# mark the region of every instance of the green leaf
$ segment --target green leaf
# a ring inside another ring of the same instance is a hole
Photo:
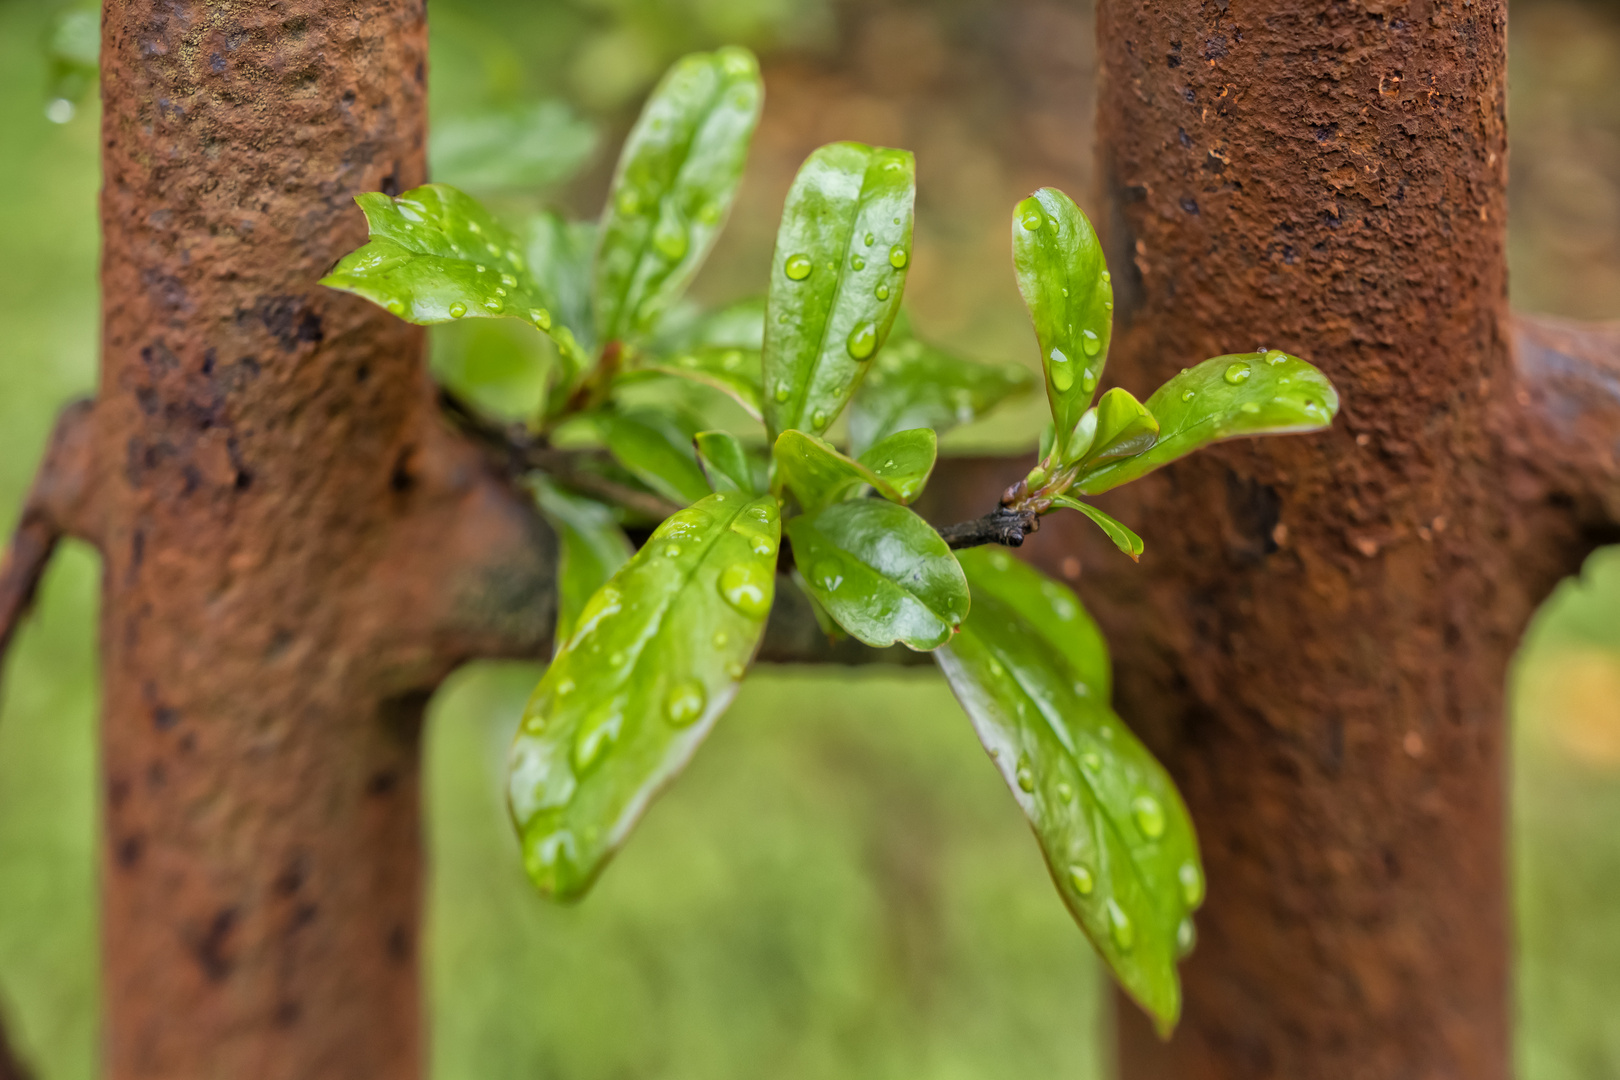
[[[602,217],[593,284],[598,342],[644,337],[684,289],[708,253],[729,212],[765,93],[754,56],[745,49],[729,46],[712,53],[691,54],[676,62],[653,92],[624,144]]]
[[[910,503],[920,494],[933,467],[937,448],[932,430],[918,429],[893,435],[872,447],[860,460],[851,459],[823,439],[795,429],[784,432],[776,441],[773,452],[780,481],[791,491],[807,514],[853,496],[864,485],[871,485],[879,494],[893,502]]]
[[[519,241],[471,197],[445,184],[428,184],[393,198],[380,193],[361,194],[355,199],[367,218],[371,239],[367,244],[342,259],[321,284],[367,298],[407,321],[423,326],[474,317],[510,317],[530,322],[551,336],[568,366],[581,371],[591,363],[568,328],[553,318],[551,299],[531,273]]]
[[[681,770],[729,703],[760,642],[773,597],[780,524],[774,498],[714,494],[665,521],[636,556],[593,596],[529,702],[511,756],[507,793],[528,873],[541,892],[559,899],[576,899],[589,887],[654,796]]]
[[[883,648],[898,642],[918,651],[932,650],[950,639],[954,628],[966,617],[969,605],[967,584],[953,554],[936,531],[909,509],[887,501],[864,499],[832,505],[816,513],[792,518],[787,525],[795,560],[810,593],[840,626],[866,644]]]
[[[1117,387],[1107,391],[1092,412],[1093,418],[1089,425],[1082,420],[1070,449],[1078,455],[1077,460],[1089,463],[1106,461],[1140,454],[1153,445],[1158,437],[1159,425],[1152,413],[1126,390]],[[1083,436],[1078,433],[1089,427]]]
[[[724,431],[699,432],[694,438],[699,463],[711,486],[715,492],[737,491],[750,494],[757,493],[752,463],[748,451],[735,435]]]
[[[695,432],[687,430],[668,415],[648,410],[621,411],[605,410],[592,415],[593,424],[611,453],[630,472],[654,491],[679,504],[694,503],[711,493],[709,483],[698,463],[692,442]]]
[[[941,434],[955,426],[972,422],[1006,399],[1031,389],[1034,381],[1028,370],[1015,364],[989,365],[963,359],[912,338],[901,340],[898,326],[850,401],[849,430],[852,447],[858,453],[880,439],[900,431],[926,427]]]
[[[1275,351],[1214,357],[1173,377],[1149,398],[1145,405],[1161,425],[1157,441],[1150,449],[1136,456],[1108,462],[1081,471],[1072,489],[1083,494],[1098,494],[1135,479],[1214,442],[1237,437],[1315,431],[1328,427],[1340,407],[1337,392],[1324,374],[1301,358]]]
[[[1204,878],[1190,816],[1167,773],[1113,713],[1108,700],[1106,651],[1095,626],[1072,592],[998,550],[974,549],[960,554],[973,594],[973,614],[936,658],[1037,836],[1061,896],[1126,991],[1154,1017],[1162,1034],[1174,1027],[1181,1006],[1176,962],[1193,934],[1189,915],[1203,899]]]
[[[1065,495],[1059,495],[1052,499],[1053,505],[1078,510],[1096,523],[1116,546],[1135,561],[1139,560],[1145,548],[1141,538],[1126,526],[1100,509]]]
[[[626,376],[632,379],[640,372],[650,372],[682,378],[719,390],[733,399],[755,420],[762,419],[761,363],[759,351],[727,347],[704,346],[652,362]]]
[[[634,549],[618,523],[611,508],[589,499],[566,492],[544,479],[536,479],[535,491],[538,504],[559,538],[561,546],[557,575],[558,612],[554,645],[559,649],[571,634],[580,612],[588,600],[621,567],[633,556]]]
[[[529,268],[543,294],[552,300],[551,312],[555,321],[570,329],[578,342],[587,350],[594,348],[596,340],[590,305],[590,272],[596,239],[596,224],[592,222],[569,222],[553,211],[532,215],[528,222],[525,243]]]
[[[465,190],[507,191],[533,189],[556,184],[571,178],[584,166],[598,144],[595,126],[577,116],[563,101],[546,101],[519,107],[434,118],[428,145],[432,175]]]
[[[1033,321],[1045,369],[1047,390],[1056,430],[1066,443],[1090,403],[1107,358],[1112,322],[1112,290],[1100,242],[1086,217],[1064,192],[1044,187],[1016,205],[1012,226],[1015,271],[1018,284]],[[1068,445],[1058,447],[1061,456],[1069,459]]]
[[[863,375],[868,361],[882,348],[898,311],[910,256],[916,167],[911,153],[843,141],[818,148],[801,167],[787,197],[777,238],[768,300],[764,352],[767,425],[772,437],[791,428],[822,434],[842,410]]]
[[[711,311],[705,311],[690,301],[684,301],[674,307],[659,324],[657,335],[648,345],[648,350],[657,354],[677,353],[706,346],[715,346],[751,350],[757,353],[763,349],[765,302],[764,296],[755,296],[731,303]]]
[[[937,434],[930,428],[917,428],[897,432],[878,441],[859,456],[858,462],[876,481],[873,485],[885,498],[908,505],[921,495],[937,459]]]

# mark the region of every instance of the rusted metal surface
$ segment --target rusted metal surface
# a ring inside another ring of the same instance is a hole
[[[1122,1009],[1120,1061],[1129,1080],[1295,1077],[1507,1077],[1509,1062],[1503,707],[1505,664],[1534,605],[1594,542],[1539,474],[1505,492],[1515,459],[1547,450],[1511,363],[1505,280],[1505,2],[1430,0],[1383,4],[1102,0],[1098,14],[1103,83],[1098,130],[1116,214],[1111,239],[1126,331],[1116,338],[1116,379],[1145,390],[1186,363],[1235,348],[1280,347],[1318,362],[1343,391],[1342,419],[1325,435],[1230,445],[1119,493],[1111,505],[1149,540],[1141,574],[1104,576],[1090,592],[1120,649],[1120,702],[1182,783],[1205,844],[1210,897],[1186,974],[1187,1014],[1173,1041],[1161,1045],[1133,1010]]]
[[[354,193],[403,190],[424,180],[426,31],[422,0],[281,0],[273,4],[109,0],[104,10],[103,370],[95,414],[95,510],[83,527],[104,552],[103,925],[106,1075],[114,1080],[163,1077],[406,1078],[419,1074],[420,835],[417,733],[426,696],[456,661],[474,655],[542,652],[550,616],[551,538],[521,499],[440,421],[423,366],[420,333],[367,304],[317,287],[316,279],[366,235]]]

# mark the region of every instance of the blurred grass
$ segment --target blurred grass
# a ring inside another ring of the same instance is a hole
[[[430,962],[434,1074],[440,1080],[518,1077],[604,1078],[1101,1076],[1101,994],[1092,957],[1052,892],[1034,846],[942,684],[926,674],[775,673],[753,679],[687,776],[661,803],[587,904],[565,910],[540,903],[523,883],[496,786],[501,756],[534,668],[482,665],[461,673],[436,701],[429,726]],[[1086,191],[1088,119],[1046,111],[1035,69],[1080,101],[1093,71],[1084,13],[1035,2],[1015,4],[1024,34],[992,33],[1014,7],[962,0],[921,8],[779,0],[579,0],[572,2],[434,0],[433,103],[439,116],[565,96],[593,112],[614,147],[639,94],[673,54],[729,38],[799,49],[771,65],[772,100],[741,203],[703,295],[720,300],[745,290],[768,253],[781,193],[803,151],[843,134],[917,147],[923,175],[913,306],[920,325],[989,359],[1016,358],[1028,334],[1003,262],[1005,216],[1015,193],[1048,181]],[[1550,602],[1528,637],[1514,680],[1522,1076],[1530,1080],[1609,1080],[1620,1073],[1620,551],[1608,551]],[[43,1080],[86,1080],[95,1075],[95,557],[76,546],[57,560],[0,686],[0,1006]],[[41,41],[52,8],[35,0],[0,0],[0,510],[8,530],[58,404],[95,384],[95,109],[62,127],[44,121]],[[1620,246],[1592,240],[1620,183],[1614,88],[1620,81],[1620,21],[1595,4],[1515,4],[1514,100],[1515,154],[1511,246],[1518,303],[1593,317],[1620,317],[1620,279],[1607,275]],[[581,214],[594,210],[610,154],[602,150],[583,179],[555,196]],[[1011,421],[977,445],[999,445],[1028,427]],[[1017,67],[1021,79],[984,79],[995,63]],[[965,38],[984,52],[955,54]]]

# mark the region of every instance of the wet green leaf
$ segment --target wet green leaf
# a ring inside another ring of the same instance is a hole
[[[1096,523],[1115,545],[1134,560],[1139,560],[1144,550],[1144,544],[1141,538],[1121,522],[1096,507],[1064,495],[1059,495],[1052,500],[1054,505],[1079,511]]]
[[[756,58],[744,48],[726,47],[711,53],[691,54],[676,62],[649,97],[622,150],[602,217],[593,286],[598,342],[645,337],[682,292],[707,255],[730,209],[764,97]]]
[[[755,420],[762,419],[760,355],[758,351],[729,347],[703,346],[650,362],[638,370],[683,378],[718,390],[732,398]],[[636,373],[628,373],[632,378]]]
[[[816,513],[792,518],[787,525],[795,561],[811,594],[840,626],[867,645],[883,647],[899,642],[919,652],[933,649],[950,639],[953,630],[967,614],[969,603],[968,587],[954,556],[936,531],[909,509],[891,502],[863,499],[834,504]]]
[[[1055,189],[1043,188],[1016,205],[1012,225],[1015,272],[1018,284],[1033,321],[1042,357],[1055,429],[1066,442],[1090,403],[1107,358],[1112,326],[1112,290],[1100,242],[1088,220],[1068,196]],[[1067,444],[1058,449],[1065,461],[1071,457]]]
[[[757,353],[763,349],[765,307],[765,297],[759,296],[737,301],[711,311],[705,311],[688,300],[676,305],[659,324],[657,336],[649,345],[649,350],[657,354],[670,354],[707,346],[717,346],[749,350]]]
[[[540,286],[541,293],[552,300],[551,312],[554,322],[567,327],[585,350],[593,349],[596,342],[590,304],[590,275],[596,236],[596,224],[592,222],[569,222],[553,211],[532,215],[527,224],[525,245],[530,272]]]
[[[1159,426],[1156,419],[1147,408],[1124,389],[1116,387],[1106,392],[1097,405],[1083,417],[1070,446],[1070,452],[1076,455],[1074,460],[1086,463],[1097,463],[1140,454],[1153,445],[1158,438]]]
[[[594,126],[577,116],[563,101],[546,101],[518,107],[442,117],[435,113],[428,146],[432,176],[465,190],[501,192],[534,189],[571,179],[584,165],[598,144]]]
[[[634,554],[634,548],[620,527],[611,508],[592,500],[563,491],[549,481],[542,479],[535,482],[536,497],[540,508],[558,536],[561,547],[557,572],[558,612],[554,645],[559,649],[571,634],[580,612],[588,600]]]
[[[729,703],[758,647],[773,598],[780,524],[774,499],[718,492],[670,518],[657,529],[642,550],[593,596],[529,702],[511,756],[507,794],[528,874],[543,894],[567,900],[584,894],[650,801],[683,767]]]
[[[510,317],[530,322],[550,335],[567,365],[581,371],[591,363],[569,329],[553,318],[551,299],[532,275],[519,241],[470,196],[444,184],[428,184],[394,198],[378,193],[361,194],[355,200],[367,217],[371,239],[366,245],[342,259],[321,284],[365,297],[406,321],[426,326],[465,318]]]
[[[1213,442],[1236,437],[1314,431],[1329,427],[1339,407],[1338,394],[1325,375],[1304,360],[1276,351],[1230,355],[1213,358],[1168,380],[1145,404],[1161,425],[1157,442],[1142,454],[1083,469],[1072,489],[1083,494],[1098,494],[1135,479]]]
[[[870,485],[887,500],[908,504],[920,494],[934,465],[938,442],[930,429],[917,429],[895,434],[873,446],[860,460],[852,459],[821,438],[796,430],[785,431],[775,442],[774,456],[779,477],[807,514],[853,496],[863,485]]]
[[[889,434],[916,428],[932,428],[938,434],[981,417],[998,404],[1034,387],[1030,372],[1016,364],[990,365],[963,359],[910,337],[901,340],[898,325],[850,401],[849,428],[851,444],[857,454]]]
[[[1094,625],[1072,592],[999,550],[975,549],[960,553],[973,592],[973,609],[958,635],[935,656],[1019,805],[1032,823],[1061,896],[1126,991],[1153,1016],[1163,1034],[1172,1029],[1179,1015],[1178,934],[1203,897],[1204,880],[1191,820],[1169,776],[1114,714],[1108,700],[1106,652]]]
[[[843,141],[818,148],[801,166],[786,200],[777,238],[767,309],[764,357],[767,425],[772,437],[791,428],[823,434],[849,400],[869,361],[882,348],[898,312],[910,256],[916,167],[911,153]]]
[[[710,494],[710,484],[698,464],[692,441],[696,432],[688,430],[670,416],[648,410],[621,411],[605,410],[593,415],[592,422],[613,456],[636,477],[654,491],[679,504],[694,503]]]
[[[694,438],[699,464],[715,492],[737,491],[753,495],[758,489],[755,483],[753,463],[747,450],[735,435],[724,431],[699,432]]]

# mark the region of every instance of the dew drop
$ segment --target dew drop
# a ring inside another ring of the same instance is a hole
[[[1241,404],[1239,408],[1242,413],[1250,415],[1254,415],[1260,413],[1260,404],[1250,401]]]
[[[626,187],[619,192],[616,198],[616,208],[622,215],[636,215],[640,209],[640,196],[633,188]]]
[[[745,673],[746,669],[743,663],[739,661],[731,661],[726,666],[726,671],[729,677],[734,680],[741,680]]]
[[[1038,203],[1035,199],[1027,199],[1019,206],[1019,222],[1026,231],[1035,231],[1041,228],[1044,223],[1044,218]]]
[[[729,636],[726,631],[720,630],[715,633],[712,640],[713,644],[716,648],[721,648],[725,647],[729,640]]]
[[[1095,772],[1101,769],[1102,762],[1100,756],[1094,752],[1086,752],[1081,757],[1082,765],[1089,771]]]
[[[775,401],[779,403],[783,403],[787,401],[790,395],[788,388],[785,386],[779,386],[773,395]]]
[[[891,265],[897,269],[903,268],[907,265],[909,256],[907,250],[901,245],[896,245],[892,246],[889,252],[888,260]]]
[[[711,202],[703,205],[697,213],[698,220],[703,224],[712,226],[718,224],[721,218],[721,208],[717,203]]]
[[[397,316],[402,315],[405,310],[405,305],[401,300],[393,299],[387,302],[386,307],[389,312]]]
[[[1189,908],[1196,908],[1204,899],[1204,879],[1197,866],[1191,861],[1182,863],[1178,870],[1178,877],[1184,901]]]
[[[595,714],[582,725],[571,748],[571,760],[576,772],[583,773],[587,772],[600,762],[619,735],[622,725],[622,715],[617,711]]]
[[[811,418],[812,426],[818,429],[825,427],[827,420],[826,412],[818,409],[813,412]]]
[[[890,289],[886,283],[879,283],[874,290],[875,297],[880,301],[888,299],[890,293]]]
[[[561,697],[568,695],[575,689],[575,682],[570,678],[564,677],[558,684],[555,690],[556,696]]]
[[[999,679],[1005,675],[1005,670],[1002,664],[996,659],[992,657],[989,661],[988,666],[992,675]]]
[[[1287,358],[1286,354],[1278,350],[1273,350],[1268,352],[1265,358],[1268,365],[1276,366],[1282,364]]]
[[[1191,401],[1195,396],[1195,391],[1188,388],[1181,396],[1181,400],[1185,402]]]
[[[851,268],[856,271],[864,270],[866,264],[865,260],[861,255],[856,255],[851,257]]]
[[[770,570],[755,563],[736,563],[726,568],[721,574],[719,580],[719,589],[725,601],[741,614],[752,619],[763,619],[769,611],[771,599],[771,589]]]
[[[653,236],[653,245],[666,260],[673,262],[678,261],[686,255],[689,245],[688,231],[680,222],[672,220],[667,220],[660,223]]]
[[[515,276],[509,273],[503,273],[500,278],[503,284],[509,288],[516,287],[517,283]]]
[[[1061,801],[1066,803],[1072,800],[1074,794],[1072,786],[1066,782],[1060,782],[1055,789]]]
[[[864,236],[863,241],[865,246],[872,247],[876,239],[874,234],[868,231]]]
[[[1083,350],[1088,357],[1095,357],[1101,351],[1101,341],[1097,334],[1088,329],[1081,332]]]
[[[1111,283],[1111,273],[1105,269],[1101,274],[1101,278],[1104,283]]]
[[[1250,377],[1252,369],[1246,362],[1232,362],[1225,370],[1223,377],[1228,384],[1235,385],[1240,385]]]
[[[813,269],[813,262],[809,256],[801,253],[788,256],[784,264],[784,271],[789,280],[800,281],[808,277]]]
[[[836,561],[828,559],[816,562],[811,572],[811,580],[822,588],[829,592],[835,591],[843,584],[842,566]]]
[[[663,553],[666,558],[674,559],[679,557],[682,550],[678,544],[669,544],[664,548]]]
[[[1117,948],[1124,952],[1130,951],[1134,944],[1135,936],[1134,927],[1129,917],[1113,897],[1106,900],[1106,908],[1109,924],[1110,935]]]
[[[533,323],[543,331],[548,331],[552,325],[552,319],[550,313],[545,309],[533,309],[530,313],[530,318]]]
[[[499,312],[503,306],[502,301],[496,297],[490,297],[483,302],[483,306],[488,310],[492,312]]]
[[[1197,937],[1194,923],[1190,917],[1183,917],[1178,924],[1176,934],[1176,942],[1178,958],[1183,958],[1190,954],[1196,946]]]
[[[1093,893],[1095,885],[1093,875],[1087,867],[1077,864],[1073,864],[1068,869],[1069,880],[1076,892],[1083,896],[1088,896]]]
[[[1151,795],[1143,794],[1136,797],[1132,802],[1133,817],[1139,830],[1148,840],[1155,840],[1161,837],[1165,830],[1165,817],[1163,809],[1159,802]]]
[[[868,359],[875,350],[877,342],[876,325],[869,321],[862,321],[851,330],[846,343],[847,351],[852,358],[859,361]]]
[[[1088,370],[1085,373],[1082,379],[1082,389],[1087,393],[1092,392],[1095,388],[1097,382],[1097,378],[1096,374]]]
[[[452,318],[459,319],[466,315],[467,309],[466,305],[458,301],[449,305],[448,312]]]
[[[1054,388],[1060,393],[1066,392],[1073,386],[1074,376],[1070,360],[1060,349],[1054,347],[1049,354],[1050,365],[1049,370],[1049,377]]]
[[[487,272],[487,267],[481,264],[476,264],[475,267],[476,273],[483,274]]]
[[[1015,778],[1019,788],[1026,793],[1032,793],[1035,788],[1035,777],[1029,766],[1021,766],[1017,769]]]
[[[666,695],[664,702],[665,717],[672,726],[685,727],[699,719],[703,714],[706,703],[706,695],[703,685],[696,681],[686,681],[673,686]]]

